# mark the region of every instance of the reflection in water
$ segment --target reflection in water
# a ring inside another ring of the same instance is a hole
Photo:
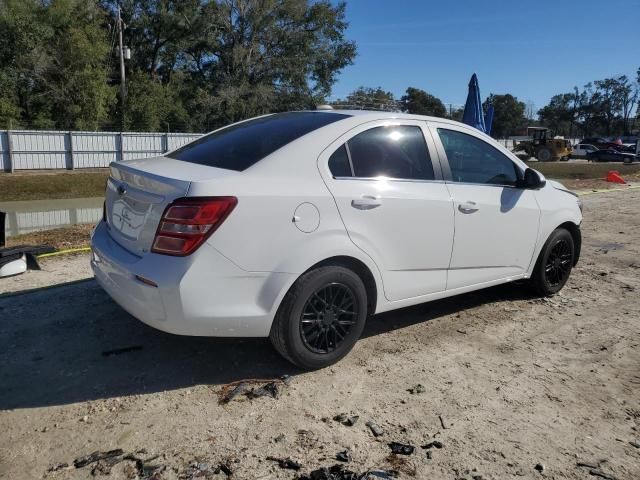
[[[75,224],[90,223],[97,223],[102,216],[103,197],[94,197],[90,198],[5,202],[0,202],[0,211],[7,212],[5,229],[7,238],[15,235],[37,231],[53,229]]]

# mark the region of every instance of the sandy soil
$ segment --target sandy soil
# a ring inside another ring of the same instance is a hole
[[[640,479],[640,443],[640,415],[640,305],[637,288],[640,277],[640,218],[637,212],[640,189],[585,196],[584,246],[582,260],[562,294],[546,300],[531,298],[521,285],[504,286],[373,317],[353,352],[339,364],[318,372],[300,372],[285,363],[264,340],[228,340],[176,337],[148,328],[118,308],[92,280],[66,285],[62,282],[88,277],[87,256],[46,261],[43,271],[1,281],[2,290],[22,291],[60,282],[59,286],[0,298],[0,478],[225,478],[229,471],[237,479],[293,478],[322,466],[336,465],[335,454],[348,449],[352,459],[345,467],[360,472],[375,468],[399,470],[400,478],[442,479],[564,479],[609,478]],[[263,397],[251,400],[242,394],[223,406],[217,400],[226,383],[249,378],[278,378],[286,373],[292,377],[288,385],[279,383],[279,398]],[[75,469],[72,460],[83,455],[120,448],[130,457],[112,466],[105,460]],[[408,443],[417,447],[411,456],[390,455],[389,441]],[[268,456],[293,459],[302,465],[300,472],[283,469]],[[353,427],[332,420],[341,412],[360,416]],[[386,433],[376,438],[365,424],[373,419]],[[62,462],[72,466],[48,472],[49,468]],[[423,393],[409,393],[417,383],[424,386]],[[443,447],[419,448],[437,440]]]

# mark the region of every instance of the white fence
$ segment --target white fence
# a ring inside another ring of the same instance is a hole
[[[201,136],[195,133],[158,133],[112,132],[50,131],[5,130],[0,132],[0,171],[11,172],[17,170],[94,168],[107,167],[111,161],[117,161],[161,155]]]

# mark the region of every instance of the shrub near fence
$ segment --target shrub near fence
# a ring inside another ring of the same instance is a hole
[[[0,171],[51,169],[74,169],[107,167],[110,162],[161,155],[201,136],[196,133],[149,133],[127,132],[37,131],[18,130],[0,131]]]

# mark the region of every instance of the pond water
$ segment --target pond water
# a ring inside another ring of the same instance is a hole
[[[5,202],[0,202],[0,211],[6,212],[5,231],[7,238],[20,234],[63,227],[76,224],[89,223],[97,223],[102,216],[104,197],[92,197],[91,198],[44,200]]]

